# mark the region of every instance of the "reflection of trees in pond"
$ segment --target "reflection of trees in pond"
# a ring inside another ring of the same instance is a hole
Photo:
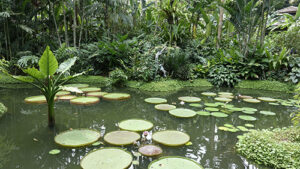
[[[0,136],[0,168],[2,168],[5,164],[6,163],[10,160],[10,153],[17,148],[16,147],[10,140],[9,140],[4,136]]]

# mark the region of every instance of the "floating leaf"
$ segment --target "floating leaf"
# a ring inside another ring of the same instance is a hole
[[[68,91],[60,91],[55,95],[57,96],[61,96],[70,95],[70,92]]]
[[[271,105],[281,105],[278,103],[268,103]]]
[[[232,111],[237,111],[235,112],[239,111],[242,111],[244,109],[235,107],[229,107],[231,108],[227,108]]]
[[[224,124],[225,127],[234,128],[236,128],[231,124]]]
[[[253,111],[242,111],[243,113],[248,114],[255,114],[255,112]]]
[[[218,129],[224,131],[228,131],[230,129],[228,128],[223,126],[219,126],[221,127],[218,127]]]
[[[277,100],[272,98],[266,97],[258,97],[258,99],[266,102],[276,102]]]
[[[80,147],[92,144],[98,140],[99,140],[100,136],[102,135],[97,131],[89,129],[72,129],[74,130],[69,130],[61,133],[55,136],[54,141],[58,144],[65,147]]]
[[[135,165],[139,165],[139,161],[135,160],[131,162],[133,163],[131,164]]]
[[[119,145],[117,146],[133,144],[135,142],[140,139],[140,135],[138,133],[130,131],[113,131],[108,133],[104,136],[104,140],[108,143],[114,145]]]
[[[171,156],[168,156],[160,158],[157,160],[153,161],[149,164],[148,169],[204,169],[203,167],[196,162],[188,158],[183,157]]]
[[[93,143],[92,146],[98,146],[102,144],[103,146],[104,143],[100,141],[97,141]]]
[[[190,136],[187,134],[186,133],[174,130],[164,130],[166,131],[161,131],[154,133],[152,137],[154,141],[155,141],[161,144],[168,146],[178,146],[185,145],[190,140]]]
[[[89,92],[89,94],[88,92],[86,96],[91,97],[102,97],[107,94],[109,93],[106,92]]]
[[[219,112],[215,112],[211,113],[212,116],[217,117],[228,117],[228,114],[223,113]]]
[[[130,94],[122,93],[110,93],[105,95],[104,94],[103,99],[108,100],[123,100],[128,99],[130,98]]]
[[[260,103],[262,101],[255,99],[243,99],[243,101],[250,103]]]
[[[242,126],[237,126],[238,129],[245,132],[248,131],[249,131],[246,127]]]
[[[233,93],[227,92],[218,92],[219,95],[233,95]]]
[[[210,107],[206,107],[205,110],[210,111],[219,111],[219,109],[217,108]]]
[[[157,104],[159,105],[155,105],[155,109],[163,111],[167,111],[171,110],[176,109],[176,106],[167,104]]]
[[[238,97],[241,99],[253,99],[253,97],[244,95],[239,95]]]
[[[260,111],[260,114],[267,115],[272,115],[270,116],[275,115],[276,115],[276,113],[269,111]]]
[[[143,145],[145,146],[141,146],[138,151],[143,155],[146,156],[156,156],[162,154],[163,150],[159,147],[155,145]]]
[[[58,149],[51,149],[53,150],[49,151],[49,154],[54,155],[59,154],[61,151]]]
[[[247,127],[254,127],[254,125],[252,124],[248,124],[248,123],[244,125]]]
[[[176,117],[184,118],[188,118],[193,117],[196,115],[196,112],[192,110],[188,109],[181,108],[177,108],[177,109],[170,110],[169,113],[172,115]]]
[[[222,98],[234,99],[234,96],[230,95],[220,95],[217,97]]]
[[[240,130],[235,128],[231,128],[227,130],[230,132],[238,132]]]
[[[209,116],[210,114],[210,112],[203,111],[202,111],[195,112],[199,115],[204,116]]]
[[[98,97],[77,97],[75,98],[70,100],[71,105],[72,104],[83,105],[89,105],[97,103],[100,101]]]
[[[89,86],[88,84],[68,84],[64,86],[67,87],[72,87],[81,88],[85,88]]]
[[[125,120],[120,122],[119,124],[119,128],[123,130],[134,131],[145,131],[149,130],[153,128],[153,123],[152,123],[149,121],[144,120],[140,119],[128,119],[130,120]]]
[[[70,100],[75,98],[78,96],[70,95],[66,95],[58,97],[59,100]]]
[[[187,146],[188,146],[192,145],[192,141],[191,143],[190,141],[185,144]]]
[[[257,120],[255,117],[246,115],[240,115],[239,118],[243,120],[249,121],[253,121]]]
[[[257,109],[248,107],[243,107],[242,109],[245,111],[255,111],[253,112],[257,111]]]
[[[201,94],[205,96],[216,96],[218,94],[211,92],[202,92]]]
[[[222,97],[213,98],[217,101],[226,102],[231,102],[233,100],[231,99]]]
[[[33,103],[40,104],[48,102],[47,101],[45,96],[44,95],[40,95],[38,96],[33,96],[25,98],[25,102],[28,103]]]
[[[131,164],[133,159],[132,155],[128,152],[122,149],[118,148],[103,148],[96,150],[89,153],[84,157],[83,157],[80,163],[80,166],[85,169],[112,169],[121,169],[128,168]]]
[[[141,153],[137,152],[133,152],[133,155],[136,157],[140,157],[141,155]]]
[[[144,101],[148,103],[155,104],[160,104],[167,103],[167,100],[163,98],[146,98]]]
[[[219,105],[220,104],[212,103],[206,103],[203,105],[210,107],[218,107]]]
[[[81,91],[85,93],[92,92],[97,92],[101,91],[101,88],[93,87],[88,87],[86,88],[82,88]]]
[[[191,104],[189,104],[189,106],[194,107],[198,107],[199,108],[203,106],[201,104],[193,103]]]
[[[179,97],[178,99],[182,101],[190,103],[199,102],[201,101],[201,99],[197,97],[187,96],[183,96],[185,97]]]

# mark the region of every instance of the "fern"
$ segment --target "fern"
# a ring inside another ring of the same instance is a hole
[[[37,56],[33,55],[32,54],[30,51],[21,51],[23,52],[18,52],[20,53],[16,54],[22,57],[17,61],[17,65],[22,68],[32,67],[33,66],[37,64],[39,60],[39,58]]]

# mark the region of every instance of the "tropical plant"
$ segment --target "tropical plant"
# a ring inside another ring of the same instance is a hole
[[[55,123],[55,114],[54,109],[55,97],[56,93],[61,90],[61,86],[70,80],[84,73],[81,73],[70,76],[65,77],[65,72],[69,70],[75,63],[76,57],[69,59],[62,63],[58,67],[58,63],[56,59],[49,46],[47,46],[43,54],[40,59],[38,64],[39,66],[39,70],[34,67],[21,70],[25,73],[31,77],[11,76],[14,78],[21,81],[31,84],[40,90],[45,97],[47,102],[48,108],[48,127],[54,127]]]
[[[296,112],[292,114],[291,114],[293,118],[292,117],[292,121],[294,125],[295,126],[296,126],[300,128],[300,108],[298,108],[298,112]],[[299,100],[298,101],[298,107],[300,104],[300,83],[298,83],[298,84],[295,91],[296,91],[297,94],[295,95],[295,99]]]
[[[124,71],[118,68],[116,68],[116,69],[112,71],[109,74],[110,79],[111,77],[112,83],[112,84],[116,86],[120,86],[124,85],[124,84],[128,79],[127,75],[124,72]]]
[[[221,86],[233,86],[239,82],[240,80],[240,74],[238,70],[237,69],[236,65],[232,65],[228,64],[227,65],[219,64],[215,64],[217,65],[213,65],[210,70],[207,77],[209,78],[208,80],[213,84],[216,86],[220,87]]]

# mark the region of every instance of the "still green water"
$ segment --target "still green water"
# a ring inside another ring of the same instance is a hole
[[[248,123],[254,124],[256,129],[264,129],[272,127],[284,127],[290,125],[290,119],[289,114],[295,110],[295,107],[275,106],[264,102],[256,104],[243,102],[236,99],[229,104],[233,104],[237,107],[252,107],[261,110],[272,111],[276,113],[276,116],[267,116],[259,114],[257,111],[254,116],[259,120],[252,122],[247,122],[239,119],[238,115],[244,114],[240,112],[235,112],[226,118],[218,118],[210,116],[198,116],[188,119],[182,119],[171,116],[168,112],[157,111],[152,104],[145,103],[144,99],[150,97],[162,97],[167,99],[169,103],[176,102],[178,107],[183,107],[195,110],[203,110],[203,108],[198,108],[190,107],[188,104],[180,105],[177,98],[181,96],[196,96],[202,98],[202,104],[215,102],[212,97],[201,96],[201,92],[206,91],[218,92],[219,91],[255,96],[263,96],[283,99],[292,98],[292,95],[281,93],[251,90],[190,88],[174,92],[162,93],[145,92],[124,88],[126,89],[105,89],[102,91],[115,92],[125,92],[131,94],[131,99],[124,101],[108,101],[102,100],[97,104],[90,106],[82,106],[72,105],[68,102],[56,102],[55,108],[56,116],[56,129],[50,130],[47,126],[47,109],[46,105],[39,105],[27,104],[22,100],[26,97],[40,94],[36,89],[0,89],[0,102],[3,102],[9,109],[8,113],[0,119],[0,136],[5,136],[9,143],[14,144],[17,148],[3,158],[10,160],[5,163],[1,162],[4,169],[79,169],[80,159],[91,150],[102,147],[110,147],[106,144],[95,147],[94,146],[75,149],[62,148],[55,144],[53,138],[58,133],[73,128],[90,128],[95,129],[101,132],[102,136],[106,133],[111,131],[118,130],[117,123],[123,120],[133,118],[145,119],[151,121],[154,125],[152,132],[168,129],[183,131],[191,135],[192,146],[172,147],[161,146],[163,149],[163,156],[184,156],[192,159],[201,164],[204,168],[223,169],[265,168],[266,167],[256,165],[237,154],[234,147],[237,140],[237,135],[242,134],[244,132],[231,133],[218,130],[218,126],[222,126],[226,123],[232,124],[236,126]],[[130,169],[146,169],[149,163],[155,159],[141,156],[141,157],[133,157],[139,161],[139,166],[131,166]],[[49,151],[56,148],[60,149],[61,153],[57,155],[48,155]],[[126,146],[128,151],[137,151],[137,146]]]

